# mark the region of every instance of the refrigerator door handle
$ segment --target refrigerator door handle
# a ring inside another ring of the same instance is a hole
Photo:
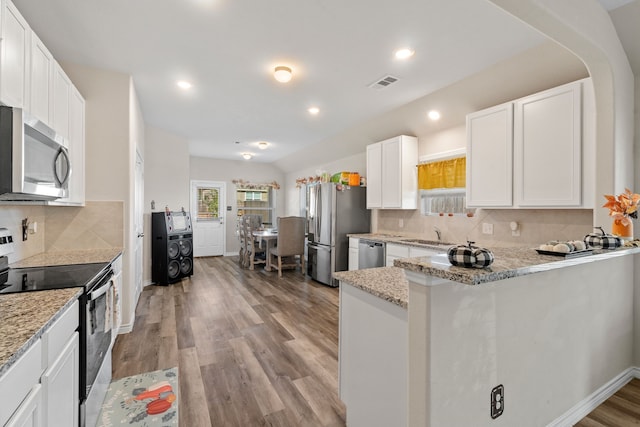
[[[316,200],[317,214],[316,216],[317,220],[316,241],[320,241],[320,234],[322,231],[322,212],[323,214],[322,205],[322,197],[321,193],[322,189],[321,185],[317,185],[316,190]]]

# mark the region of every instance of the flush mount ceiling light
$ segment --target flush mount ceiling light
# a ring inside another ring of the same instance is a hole
[[[317,115],[319,112],[320,111],[318,107],[310,107],[308,110],[309,113],[313,115]]]
[[[292,69],[286,66],[276,66],[274,72],[274,78],[278,81],[282,83],[285,83],[290,81],[292,77]]]
[[[193,85],[189,82],[182,80],[177,82],[177,86],[185,90],[190,89],[192,86]]]
[[[395,57],[398,59],[402,60],[407,59],[414,55],[414,50],[407,48],[402,48],[404,49],[400,49],[395,52]]]
[[[253,156],[249,153],[242,153],[242,157],[246,160],[250,160],[252,157]]]
[[[439,112],[435,110],[431,110],[428,114],[428,116],[431,120],[435,121],[440,119],[441,116]]]
[[[258,142],[258,147],[262,150],[266,149],[269,145],[268,142],[263,141],[259,141],[261,142]]]

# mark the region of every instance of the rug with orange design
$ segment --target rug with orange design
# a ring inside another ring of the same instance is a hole
[[[97,426],[106,427],[126,425],[138,427],[178,426],[178,368],[171,368],[165,370],[153,371],[116,380],[110,384],[99,416]]]

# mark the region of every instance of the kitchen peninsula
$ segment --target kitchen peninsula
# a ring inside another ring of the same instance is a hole
[[[616,251],[594,251],[593,255],[570,259],[538,254],[532,249],[522,248],[494,248],[495,262],[487,269],[470,269],[452,266],[441,256],[395,260],[395,267],[335,273],[341,282],[340,355],[340,393],[347,407],[348,425],[382,425],[389,417],[388,411],[395,411],[393,417],[403,425],[440,426],[474,425],[511,426],[571,425],[633,377],[633,329],[634,262],[639,248],[620,249]],[[379,353],[368,351],[366,363],[354,364],[342,345],[353,351],[353,343],[342,341],[360,334],[377,335]],[[388,388],[369,390],[359,396],[353,393],[354,378],[377,377],[395,377]],[[500,415],[492,420],[491,391],[498,385],[504,386]],[[343,301],[349,308],[358,307],[370,318],[358,319],[354,313],[344,316]],[[363,372],[377,363],[377,371]]]

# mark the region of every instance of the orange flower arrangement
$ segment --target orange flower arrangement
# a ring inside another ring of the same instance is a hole
[[[622,225],[627,226],[632,223],[629,218],[637,218],[638,205],[640,204],[640,195],[633,193],[629,189],[625,189],[625,193],[616,196],[608,195],[603,196],[608,200],[602,207],[609,208],[609,215],[614,218],[614,220],[619,221]]]

